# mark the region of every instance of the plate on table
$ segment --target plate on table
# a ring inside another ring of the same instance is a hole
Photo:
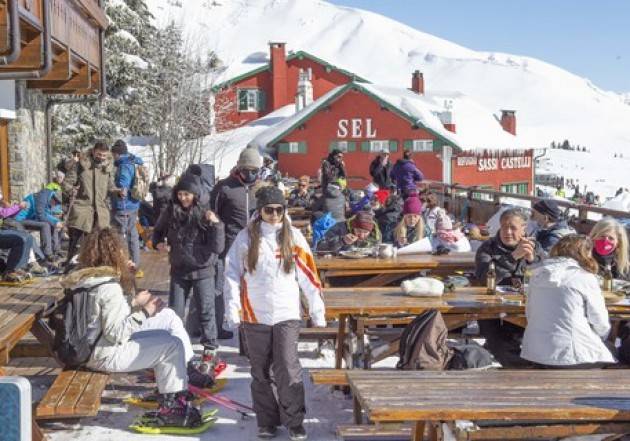
[[[608,292],[603,292],[604,299],[607,304],[615,304],[625,299],[625,293],[622,291],[606,291]]]
[[[355,250],[351,250],[341,251],[339,252],[340,256],[347,258],[354,259],[359,259],[368,257],[370,254],[369,252],[362,250],[357,249]]]

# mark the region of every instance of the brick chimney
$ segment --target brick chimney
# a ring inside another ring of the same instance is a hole
[[[270,54],[272,78],[272,95],[271,100],[272,110],[275,110],[288,104],[288,69],[286,59],[286,43],[278,42],[270,42]]]
[[[502,113],[500,122],[503,129],[513,135],[516,135],[516,123],[515,110],[501,110]]]
[[[420,95],[424,95],[424,82],[423,73],[422,73],[418,70],[417,70],[413,72],[412,77],[412,85],[411,90]]]
[[[456,125],[453,121],[453,114],[452,110],[453,108],[453,104],[452,100],[445,100],[444,105],[444,111],[438,113],[438,116],[443,125],[445,129],[453,133],[456,133]]]

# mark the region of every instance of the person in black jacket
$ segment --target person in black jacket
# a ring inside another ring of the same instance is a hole
[[[487,272],[491,262],[495,265],[497,285],[517,285],[522,283],[528,265],[542,260],[543,252],[539,244],[534,240],[525,236],[528,217],[522,209],[513,208],[502,212],[500,219],[500,229],[496,236],[484,242],[478,250],[475,259],[476,268],[475,273],[481,284],[485,284]],[[513,324],[495,319],[478,321],[481,335],[486,339],[485,346],[504,367],[517,367],[522,366],[524,362],[520,357],[520,343],[523,333],[523,329]]]
[[[333,149],[322,163],[321,168],[321,188],[325,189],[329,183],[336,182],[341,178],[347,178],[345,164],[343,160],[343,152],[338,149]]]
[[[223,294],[225,257],[238,233],[247,226],[250,216],[256,207],[255,193],[254,188],[259,176],[259,172],[262,165],[262,158],[257,149],[249,147],[242,150],[236,165],[230,176],[217,182],[210,195],[210,207],[218,216],[225,225],[225,247],[216,264],[215,282],[217,291],[216,304],[216,318],[220,339],[232,339],[233,333],[222,328],[224,317],[224,301]]]
[[[567,235],[576,233],[574,229],[568,225],[567,221],[562,218],[562,212],[555,201],[551,199],[541,199],[532,206],[532,219],[537,222],[539,229],[536,233],[536,240],[546,254],[550,252],[551,248],[563,237]]]
[[[169,246],[170,278],[169,306],[184,320],[186,304],[192,291],[201,330],[201,343],[204,347],[204,363],[216,363],[217,331],[215,314],[214,267],[219,254],[223,252],[225,244],[224,226],[215,213],[199,202],[200,182],[198,177],[190,175],[182,178],[174,188],[171,205],[161,214],[154,229],[152,241],[158,251],[166,251]]]
[[[390,154],[388,150],[383,150],[371,163],[369,169],[370,175],[377,186],[381,189],[388,189],[392,181],[391,182],[390,174],[392,167],[390,160]]]

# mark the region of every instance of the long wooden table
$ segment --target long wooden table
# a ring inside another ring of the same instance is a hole
[[[605,423],[630,421],[630,384],[627,380],[627,370],[531,370],[511,371],[507,370],[475,371],[376,371],[350,370],[347,375],[354,397],[366,412],[369,419],[375,422],[413,422],[412,441],[424,440],[425,425],[429,430],[429,439],[438,440],[435,423],[459,420],[486,421],[549,421],[568,424],[591,422]],[[512,438],[506,430],[504,439]]]
[[[402,278],[428,269],[433,273],[447,274],[457,271],[473,271],[475,266],[474,260],[475,256],[471,251],[467,253],[452,253],[445,255],[420,254],[404,255],[386,259],[373,257],[354,259],[339,257],[326,257],[320,256],[316,258],[316,264],[321,280],[325,287],[329,287],[335,282],[330,280],[334,278],[353,276],[363,276],[367,278],[354,286],[363,287],[373,287],[384,286]]]
[[[327,319],[339,321],[335,367],[340,369],[344,354],[343,344],[348,324],[357,337],[357,351],[353,355],[362,357],[364,367],[369,367],[370,361],[364,345],[364,337],[367,327],[383,324],[402,324],[409,323],[413,316],[420,314],[430,309],[436,309],[442,313],[448,329],[454,329],[465,325],[468,321],[475,320],[500,318],[520,326],[525,326],[525,298],[520,294],[487,295],[485,287],[473,287],[459,288],[453,293],[449,293],[439,297],[412,297],[405,294],[398,287],[372,288],[352,288],[324,288],[324,299]],[[630,301],[623,300],[617,303],[607,305],[610,316],[618,320],[630,318]],[[390,355],[398,349],[395,344],[379,357]]]

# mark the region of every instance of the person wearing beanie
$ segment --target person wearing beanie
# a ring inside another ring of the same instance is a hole
[[[310,177],[306,175],[300,177],[296,188],[292,190],[289,196],[288,203],[288,207],[293,207],[310,208],[314,194],[313,190],[310,187]]]
[[[322,163],[321,168],[321,188],[325,189],[329,183],[335,182],[341,178],[345,179],[347,175],[346,174],[345,164],[343,160],[343,152],[338,149],[333,149]]]
[[[532,206],[532,219],[538,224],[538,230],[536,231],[535,238],[545,253],[549,253],[552,247],[563,237],[569,234],[575,234],[576,232],[573,228],[569,226],[556,202],[551,199],[541,199]]]
[[[224,299],[223,294],[225,257],[237,235],[246,226],[251,215],[255,208],[255,188],[262,165],[262,157],[256,148],[248,147],[241,151],[236,165],[230,175],[226,178],[218,181],[210,193],[210,207],[217,215],[225,226],[225,247],[215,265],[216,307],[216,320],[219,331],[219,339],[232,339],[233,333],[222,328],[224,320]]]
[[[121,194],[116,194],[112,195],[112,227],[119,232],[122,242],[127,245],[129,255],[133,263],[136,277],[143,277],[143,271],[139,268],[140,260],[140,250],[139,235],[136,226],[138,218],[138,212],[142,201],[135,199],[131,195],[133,186],[138,178],[137,166],[144,166],[143,160],[129,153],[127,145],[124,141],[119,139],[113,145],[111,151],[114,159],[115,173],[115,185],[122,190]]]
[[[373,215],[365,211],[361,211],[346,221],[337,223],[327,231],[323,239],[317,244],[317,251],[326,251],[336,253],[354,248],[370,248],[380,244],[382,240],[380,230],[375,220]]]
[[[198,323],[201,333],[201,343],[204,347],[203,362],[209,365],[218,365],[219,361],[217,357],[218,337],[215,310],[215,264],[219,254],[224,251],[225,239],[224,225],[214,211],[210,210],[199,201],[201,182],[198,176],[189,174],[183,176],[175,186],[168,206],[159,216],[153,232],[152,243],[158,251],[169,253],[170,275],[169,305],[185,323],[186,306],[192,295],[196,308],[190,308],[190,314],[196,315],[189,323]],[[192,329],[191,335],[198,329]]]
[[[308,310],[314,327],[326,326],[324,304],[322,298],[322,287],[309,245],[299,229],[292,227],[286,211],[286,203],[282,191],[273,186],[259,188],[256,194],[256,212],[251,222],[236,237],[227,255],[225,275],[226,319],[231,328],[239,325],[245,337],[252,376],[251,392],[260,438],[272,438],[281,424],[287,427],[290,439],[297,440],[307,439],[303,424],[305,413],[305,397],[302,372],[297,350],[297,344],[301,326],[300,290],[308,300]]]
[[[419,198],[415,196],[405,199],[403,206],[403,216],[394,231],[394,244],[398,247],[402,247],[422,239],[424,236],[424,224],[421,213],[422,213],[422,204]]]
[[[323,189],[323,194],[313,200],[311,207],[312,214],[314,219],[319,219],[327,213],[330,213],[331,217],[337,222],[345,221],[348,208],[348,203],[339,184],[333,183],[329,183],[325,189]]]

